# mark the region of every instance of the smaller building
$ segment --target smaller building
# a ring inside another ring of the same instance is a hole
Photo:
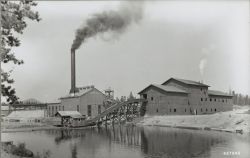
[[[105,110],[104,102],[108,99],[107,96],[97,89],[92,85],[91,86],[81,87],[77,88],[78,92],[74,94],[68,94],[67,96],[61,97],[59,101],[48,103],[48,116],[50,117],[54,117],[57,112],[60,111],[75,111],[79,112],[82,116],[86,116],[88,118],[93,118]]]
[[[45,117],[45,111],[43,110],[23,110],[21,111],[12,111],[8,116],[4,118],[4,121],[11,122],[29,123],[40,123]]]
[[[55,115],[56,117],[60,117],[61,119],[61,126],[68,127],[80,127],[85,125],[86,123],[86,117],[82,116],[78,111],[58,111]]]

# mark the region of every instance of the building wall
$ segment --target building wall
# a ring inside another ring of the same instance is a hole
[[[106,96],[101,92],[95,89],[94,90],[90,92],[85,95],[83,95],[80,99],[80,113],[91,118],[92,118],[98,115],[98,105],[101,109],[101,113],[102,112],[105,110],[103,104],[103,103],[106,98]],[[88,106],[91,106],[91,116],[88,115]]]
[[[179,93],[165,93],[161,92],[157,89],[151,88],[144,92],[147,96],[148,103],[147,104],[146,114],[151,115],[179,115],[202,114],[210,114],[223,111],[227,111],[232,110],[233,106],[232,97],[228,96],[222,96],[208,95],[208,87],[196,86],[188,85],[172,80],[164,85],[174,86],[184,90],[189,93],[186,95]],[[153,101],[150,97],[154,97]]]
[[[151,115],[177,115],[175,114],[183,115],[183,114],[187,113],[188,103],[187,105],[188,99],[187,94],[177,93],[167,93],[161,92],[156,89],[152,88],[151,88],[146,92],[147,96],[147,100],[148,100],[146,108],[146,114]],[[185,111],[186,108],[186,112]]]
[[[57,111],[63,111],[63,107],[64,108],[61,104],[62,103],[48,103],[47,106],[47,116],[52,117],[54,116]]]
[[[57,111],[79,111],[81,114],[86,116],[92,118],[98,115],[98,112],[102,112],[105,110],[103,104],[104,101],[106,97],[104,94],[96,89],[94,89],[89,92],[81,96],[77,97],[75,97],[61,98],[61,103],[48,103],[48,116],[53,117]],[[88,115],[88,106],[92,107],[91,108],[91,116]],[[97,109],[100,108],[100,110]]]

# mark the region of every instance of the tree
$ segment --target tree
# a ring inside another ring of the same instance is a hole
[[[135,98],[132,93],[131,91],[128,97],[128,101],[129,100],[135,99]]]
[[[27,27],[27,24],[25,20],[28,19],[37,21],[37,22],[41,20],[38,13],[30,9],[38,4],[36,3],[31,0],[9,1],[5,0],[1,0],[1,54],[1,62],[5,64],[12,62],[15,64],[19,65],[24,63],[22,59],[17,59],[14,53],[15,52],[11,52],[11,48],[20,46],[20,41],[17,37],[18,34],[23,34],[23,30]],[[6,72],[5,71],[1,69],[1,85],[2,95],[4,98],[5,96],[8,103],[12,104],[18,101],[19,98],[16,96],[16,92],[14,87],[11,85],[14,83],[14,79],[12,79],[10,75],[12,71]]]

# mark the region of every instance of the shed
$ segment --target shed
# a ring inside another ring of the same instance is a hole
[[[86,118],[86,117],[77,111],[59,111],[54,115],[57,117],[61,117],[61,125],[67,127],[77,127],[84,126]]]

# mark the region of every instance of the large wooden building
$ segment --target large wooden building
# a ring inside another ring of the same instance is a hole
[[[173,78],[167,79],[167,81],[160,85],[152,84],[147,87],[138,93],[141,98],[147,99],[146,108],[146,114],[151,115],[179,115],[202,114],[210,114],[223,111],[227,111],[232,110],[233,106],[232,95],[223,92],[211,90],[208,89],[209,86],[200,82],[188,80]]]
[[[74,94],[70,94],[64,97],[60,97],[60,101],[52,103],[48,103],[48,109],[47,107],[48,112],[48,116],[53,117],[59,111],[76,111],[80,112],[83,116],[85,116],[89,118],[92,118],[96,116],[105,110],[103,104],[107,96],[93,86],[87,86],[85,87],[78,88],[78,92]]]

